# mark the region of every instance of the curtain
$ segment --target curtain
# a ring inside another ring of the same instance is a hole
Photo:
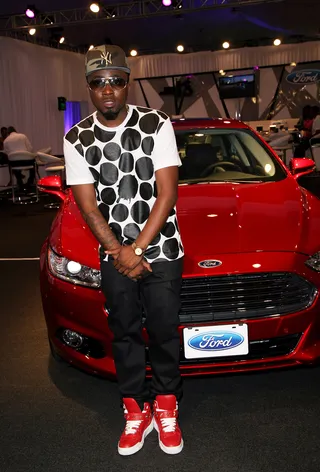
[[[81,120],[81,106],[80,102],[71,102],[67,101],[66,105],[66,109],[64,113],[64,132],[67,133],[72,126],[73,126]]]

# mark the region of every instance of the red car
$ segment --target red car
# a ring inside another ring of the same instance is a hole
[[[318,293],[320,288],[320,200],[297,183],[298,178],[313,171],[315,167],[314,161],[307,159],[292,159],[289,170],[266,143],[246,125],[236,121],[218,119],[182,120],[174,122],[178,147],[182,162],[177,210],[179,223],[185,250],[184,278],[182,290],[181,327],[181,371],[184,376],[267,369],[314,363],[320,358],[320,302]],[[98,244],[82,218],[69,189],[63,190],[60,177],[52,176],[39,180],[40,190],[57,195],[63,202],[54,220],[51,231],[41,250],[41,291],[51,350],[55,358],[61,358],[86,371],[106,376],[115,376],[115,370],[111,349],[112,335],[108,326],[108,315],[100,285]]]

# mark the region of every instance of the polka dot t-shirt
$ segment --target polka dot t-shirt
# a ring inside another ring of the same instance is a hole
[[[67,185],[75,185],[93,183],[95,187],[98,206],[120,244],[130,244],[135,241],[144,227],[155,202],[157,195],[155,172],[162,168],[182,165],[177,150],[175,137],[172,125],[168,116],[160,111],[129,105],[127,117],[120,126],[112,128],[105,127],[98,121],[96,112],[71,128],[64,138],[64,153],[66,164]],[[176,214],[176,207],[171,212],[164,226],[147,248],[145,256],[148,262],[173,261],[184,256]]]

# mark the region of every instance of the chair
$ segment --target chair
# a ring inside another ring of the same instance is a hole
[[[64,159],[39,151],[37,153],[37,165],[45,165],[45,170],[47,175],[59,175],[63,183],[65,179],[65,163]],[[55,203],[53,202],[48,204],[44,205],[45,208],[58,209],[61,203]]]
[[[13,203],[18,204],[25,204],[38,202],[39,198],[37,185],[35,186],[36,190],[36,194],[32,193],[24,191],[23,192],[21,188],[23,183],[21,176],[15,175],[15,171],[30,171],[31,176],[33,174],[35,181],[36,169],[36,165],[35,154],[25,151],[19,151],[8,154],[8,162],[11,180],[12,198]],[[14,183],[14,175],[20,184],[21,185],[17,193]]]

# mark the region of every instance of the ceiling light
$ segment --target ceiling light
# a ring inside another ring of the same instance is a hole
[[[224,41],[226,42],[223,42],[222,46],[224,49],[228,49],[230,47],[230,43],[228,41]]]
[[[164,6],[170,6],[172,2],[171,0],[162,0],[163,7]]]
[[[297,65],[296,62],[291,62],[290,65],[291,66],[295,67]]]
[[[224,70],[219,70],[220,75],[224,76],[225,74]]]
[[[94,45],[90,45],[89,50],[92,50],[94,47]]]
[[[278,46],[281,45],[281,40],[277,38],[277,40],[276,38],[273,42],[274,46]]]
[[[184,51],[184,46],[181,44],[179,44],[176,49],[177,49],[177,51],[181,53],[182,52]]]
[[[35,13],[36,13],[34,5],[28,5],[26,10],[25,11],[26,16],[29,18],[33,18],[35,17]]]
[[[29,31],[30,36],[31,35],[35,35],[36,31],[36,29],[34,28],[30,28]]]
[[[60,45],[61,44],[65,41],[65,37],[62,36],[59,40]]]
[[[137,56],[138,54],[137,50],[133,49],[130,51],[130,55],[133,57]]]
[[[92,3],[90,6],[90,10],[94,13],[98,13],[100,9],[100,7],[98,3]]]

